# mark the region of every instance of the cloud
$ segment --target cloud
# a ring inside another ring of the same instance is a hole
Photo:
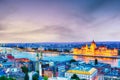
[[[117,36],[119,28],[120,20],[120,14],[119,16],[120,10],[120,1],[118,0],[81,0],[59,1],[59,2],[55,0],[49,1],[49,0],[41,2],[42,1],[25,0],[25,2],[23,1],[17,1],[11,0],[13,1],[5,0],[1,0],[0,3],[0,36],[2,37],[2,41],[9,41],[9,40],[14,42],[19,41],[31,41],[29,42],[40,41],[86,41],[94,39],[97,40],[104,40],[111,39],[112,41],[112,36],[115,35]],[[118,37],[115,37],[116,40],[120,40]]]
[[[5,28],[7,27],[4,27],[1,23],[0,25],[0,31],[3,30],[7,29]]]
[[[1,17],[0,15],[0,20],[5,18],[14,13],[15,11],[16,13],[17,7],[14,6],[10,4],[6,3],[5,3],[1,5],[0,6],[0,11]],[[5,7],[5,5],[6,5],[6,6]]]
[[[17,11],[17,7],[14,6],[8,3],[10,2],[6,0],[0,0],[0,31],[2,31],[6,30],[8,26],[6,26],[8,25],[3,23],[6,18],[9,17],[9,16]]]
[[[28,32],[29,35],[30,33],[37,34],[47,34],[48,36],[51,35],[57,35],[59,39],[60,38],[68,38],[75,37],[74,33],[73,35],[74,31],[67,26],[55,25],[48,25],[46,26],[45,26],[41,28],[31,31]]]
[[[85,9],[85,10],[87,13],[91,13],[95,11],[99,10],[99,8],[100,8],[107,3],[111,1],[108,0],[92,0],[85,3],[89,3],[85,6],[87,6]]]

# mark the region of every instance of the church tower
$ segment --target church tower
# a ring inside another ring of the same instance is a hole
[[[97,49],[95,41],[93,40],[90,47],[92,54],[94,54],[96,47]]]
[[[37,51],[36,56],[36,62],[35,71],[39,71],[39,53]]]
[[[84,53],[88,53],[88,45],[86,44],[85,48],[86,52]]]
[[[43,48],[39,48],[37,51],[36,58],[37,62],[36,60],[36,71],[39,71],[39,79],[37,80],[43,80],[42,77],[42,63],[43,53],[42,55]]]
[[[42,56],[42,51],[40,52],[39,61],[39,76],[42,76],[42,60],[43,54]]]
[[[39,50],[40,52],[37,51],[36,58],[37,62],[36,60],[36,71],[39,71],[39,75],[42,76],[42,57],[43,57],[42,53],[42,49]]]
[[[39,80],[43,80],[42,75],[42,62],[43,54],[42,53],[44,49],[43,48],[39,48],[38,51],[40,51],[39,56],[39,69],[38,67],[39,71]]]

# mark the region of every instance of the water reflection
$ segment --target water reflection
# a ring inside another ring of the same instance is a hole
[[[97,59],[98,61],[106,63],[111,64],[112,67],[120,67],[120,59],[116,59],[108,58],[104,58],[92,57],[88,57],[78,56],[74,56],[72,57],[76,60],[82,60],[86,62],[87,64],[90,60],[94,60]]]
[[[95,60],[96,59],[101,62],[111,64],[112,67],[119,67],[120,69],[120,59],[116,59],[108,58],[104,58],[92,57],[88,57],[78,56],[74,56],[72,57],[76,60],[82,60],[86,62],[87,63],[91,60]],[[46,53],[42,55],[45,57],[48,56],[59,56],[59,54]],[[67,59],[67,54],[66,57]],[[34,57],[35,57],[35,56],[34,55]]]
[[[88,57],[78,56],[74,56],[72,57],[76,60],[82,60],[86,62],[87,63],[91,60],[95,60],[96,59],[101,62],[111,64],[112,67],[119,67],[120,69],[120,59],[116,59],[108,58],[104,58],[92,57]],[[45,56],[60,56],[55,54],[50,55],[52,54],[45,54]]]

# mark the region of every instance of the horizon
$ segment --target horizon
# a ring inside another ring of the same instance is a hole
[[[22,43],[20,44],[24,43],[22,44],[26,43],[31,44],[32,43],[36,43],[34,44],[39,43],[37,44],[42,43],[91,43],[93,41],[80,41],[76,42],[77,41],[73,42],[10,42],[2,43],[4,42],[1,43],[0,41],[0,44],[12,44],[13,43],[14,44],[19,43],[17,44]],[[95,43],[99,43],[110,42],[120,42],[120,41],[95,41]]]

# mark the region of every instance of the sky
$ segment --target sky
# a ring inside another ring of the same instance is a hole
[[[13,42],[79,42],[92,41],[93,39],[96,41],[120,41],[120,0],[0,0],[0,42],[8,43]]]

